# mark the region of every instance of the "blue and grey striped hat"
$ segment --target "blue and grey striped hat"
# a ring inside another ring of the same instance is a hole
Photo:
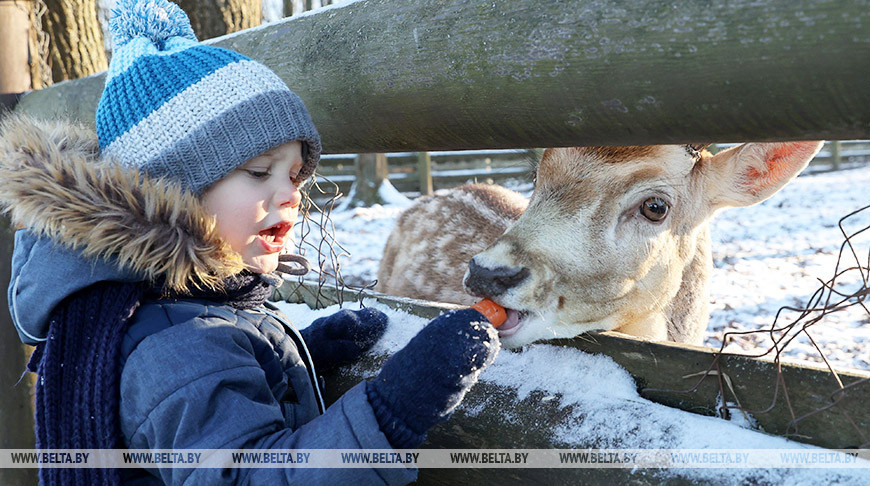
[[[179,181],[188,189],[198,194],[250,159],[286,142],[298,140],[303,142],[304,165],[297,180],[299,184],[312,174],[320,158],[322,142],[303,103],[276,74],[265,66],[233,51],[199,44],[186,15],[179,7],[167,0],[118,0],[109,24],[115,46],[96,116],[97,132],[102,153],[127,166],[137,167],[154,177],[168,177]]]

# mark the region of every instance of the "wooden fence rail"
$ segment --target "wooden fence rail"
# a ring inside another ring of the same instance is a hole
[[[486,182],[502,184],[509,181],[520,182],[531,182],[530,162],[541,157],[538,150],[480,150],[476,151],[452,151],[387,154],[389,180],[395,188],[406,195],[427,194],[432,190],[450,188],[469,182]],[[859,164],[870,164],[870,140],[828,141],[820,153],[813,159],[807,172],[814,172],[840,169],[843,163],[855,161]],[[348,194],[352,184],[358,176],[354,169],[355,154],[336,154],[323,157],[317,172],[321,176],[321,182],[328,180],[336,184],[341,194]],[[422,171],[419,158],[423,154],[429,156],[431,162]],[[732,144],[722,144],[718,148],[725,148]]]
[[[853,159],[859,159],[861,163],[870,163],[870,140],[858,140],[854,141],[835,141],[827,143],[815,158],[811,164],[828,164],[832,170],[838,170],[843,162]]]
[[[792,434],[797,440],[835,449],[855,448],[864,442],[860,432],[851,424],[860,424],[862,431],[870,425],[870,412],[861,399],[862,393],[848,393],[840,404],[801,421],[796,425],[792,424],[792,412],[799,416],[817,410],[830,403],[830,394],[838,388],[836,378],[823,366],[812,364],[775,363],[769,359],[756,359],[725,353],[721,358],[721,372],[726,373],[740,402],[748,410],[770,410],[754,415],[760,427],[769,433],[781,435]],[[595,332],[582,339],[558,339],[549,342],[595,354],[605,353],[626,369],[635,379],[642,396],[653,401],[696,413],[715,415],[721,397],[716,372],[703,376],[715,358],[714,349],[675,343],[652,343],[642,339],[609,332]],[[360,298],[370,298],[401,311],[429,319],[458,306],[396,297],[374,292],[359,293],[325,287],[309,282],[301,284],[286,282],[278,291],[278,299],[294,303],[305,303],[315,309],[329,306],[341,300],[354,306]],[[838,371],[840,381],[870,393],[870,371]],[[778,369],[783,371],[783,380],[788,384],[790,403],[773,397]],[[332,394],[335,400],[344,391],[340,385]],[[536,416],[537,420],[561,420],[557,417]],[[691,389],[700,381],[702,386]],[[698,376],[686,377],[694,372]]]
[[[853,448],[863,443],[870,423],[870,410],[866,406],[866,398],[870,390],[870,373],[857,371],[839,372],[839,379],[851,388],[848,394],[837,395],[837,378],[821,367],[781,363],[726,354],[719,358],[722,367],[704,376],[716,357],[713,349],[674,343],[654,343],[613,333],[591,333],[583,338],[555,340],[549,342],[593,354],[605,354],[626,369],[635,378],[641,397],[694,413],[714,415],[721,399],[717,373],[721,372],[733,387],[725,393],[733,393],[747,410],[765,411],[753,415],[762,429],[771,434],[790,434],[793,439],[833,449]],[[546,401],[534,395],[519,399],[515,391],[482,381],[472,389],[449,422],[431,429],[426,447],[451,448],[541,448],[566,447],[551,437],[552,431],[571,426],[571,416],[559,403],[561,397]],[[467,469],[421,470],[419,484],[491,484],[554,481],[558,484],[584,483],[637,484],[662,484],[655,471],[604,470]],[[307,283],[301,284],[287,282],[277,291],[276,300],[306,304],[315,309],[329,306],[340,300],[354,307],[359,298],[371,299],[395,309],[429,319],[458,306],[394,297],[373,292],[360,294]],[[332,402],[360,381],[375,376],[387,357],[367,355],[359,362],[326,375],[328,401]],[[790,401],[785,400],[775,386],[780,370],[783,383],[788,385]],[[686,485],[690,480],[678,473],[673,483]],[[791,418],[817,412],[794,425]],[[505,420],[505,411],[511,411],[511,420]],[[836,407],[824,408],[836,399]],[[571,444],[578,448],[596,446]]]
[[[486,151],[395,153],[387,154],[389,182],[400,192],[411,195],[420,194],[428,194],[434,190],[454,187],[470,181],[504,182],[509,179],[530,179],[530,161],[540,156],[535,150],[484,150]],[[329,181],[336,184],[341,194],[348,194],[359,175],[355,169],[356,155],[342,154],[340,155],[327,155],[322,159],[317,171],[321,182]]]
[[[870,137],[870,90],[865,86],[870,63],[870,0],[735,0],[727,2],[634,0],[571,0],[562,2],[470,0],[364,0],[216,39],[211,43],[237,50],[272,67],[306,103],[330,153],[349,153],[543,147],[586,145],[676,143],[731,140],[857,139]],[[101,74],[26,94],[17,109],[42,116],[66,116],[91,123],[105,79]]]

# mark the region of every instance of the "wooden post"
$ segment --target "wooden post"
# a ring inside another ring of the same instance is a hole
[[[839,170],[842,161],[841,146],[841,141],[829,141],[830,147],[832,167],[832,170]]]
[[[431,155],[427,152],[419,152],[417,156],[418,158],[418,176],[421,195],[428,195],[433,193],[433,184],[431,170]]]
[[[306,0],[283,0],[284,10],[284,17],[290,17],[294,15],[298,15],[306,10]]]
[[[11,264],[13,245],[13,231],[7,217],[0,217],[0,294],[0,391],[0,430],[0,449],[34,449],[35,445],[33,395],[35,375],[29,373],[25,374],[26,364],[33,349],[21,343],[10,316],[6,290],[11,280]],[[31,485],[38,483],[38,469],[12,469],[0,468],[0,485]]]
[[[388,167],[386,154],[382,153],[365,153],[358,154],[355,160],[355,179],[350,191],[346,205],[349,207],[370,206],[384,202],[380,196],[379,191],[380,187],[388,178]]]
[[[31,81],[28,48],[28,40],[30,36],[30,9],[33,5],[31,1],[0,0],[0,67],[0,93],[21,93],[30,89],[32,85]]]
[[[13,233],[10,222],[6,217],[0,217],[0,296],[0,449],[31,449],[35,447],[35,439],[32,400],[33,379],[30,374],[23,377],[28,357],[29,350],[19,339],[8,310],[7,290],[11,277],[11,265],[13,245]],[[4,103],[13,104],[17,94],[32,88],[28,48],[30,36],[30,14],[33,4],[29,1],[14,1],[0,0],[0,90]],[[0,484],[7,485],[36,484],[38,471],[34,469],[0,469]]]
[[[0,426],[0,449],[25,448],[33,448],[35,443],[31,389],[34,383],[31,375],[26,375],[22,378],[31,349],[21,343],[8,310],[7,289],[11,279],[11,265],[13,245],[13,231],[7,217],[0,217],[0,289],[0,360]],[[0,484],[11,484],[6,479],[7,474],[26,472],[22,469],[0,469]]]

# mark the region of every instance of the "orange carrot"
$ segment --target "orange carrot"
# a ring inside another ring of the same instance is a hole
[[[503,324],[507,319],[507,315],[504,308],[490,299],[486,298],[470,307],[478,311],[488,319],[495,328],[497,328]]]

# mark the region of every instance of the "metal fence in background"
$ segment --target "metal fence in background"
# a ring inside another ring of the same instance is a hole
[[[434,190],[450,188],[471,182],[483,182],[501,184],[512,182],[518,184],[532,181],[531,163],[539,158],[544,149],[531,149],[525,150],[514,149],[510,150],[487,150],[391,153],[387,155],[390,182],[397,190],[410,197],[428,193],[430,188]],[[828,141],[813,160],[805,173],[814,173],[851,168],[870,164],[870,140]],[[355,177],[355,165],[356,155],[352,154],[323,155],[318,170],[318,175],[335,183],[343,194],[348,194]],[[711,151],[717,151],[737,144],[718,144],[711,147]],[[428,166],[424,161],[427,154],[429,159]]]

